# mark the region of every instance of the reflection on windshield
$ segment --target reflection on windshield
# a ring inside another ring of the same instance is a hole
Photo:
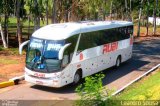
[[[64,45],[64,41],[48,41],[47,40],[46,45],[44,52],[44,58],[51,59],[58,59],[59,51],[62,47]]]
[[[44,40],[33,38],[31,38],[30,43],[28,49],[26,60],[26,64],[27,68],[28,68],[35,71],[46,72],[54,72],[60,70],[61,66],[61,60],[58,59],[59,51],[64,45],[65,43],[65,41],[63,40],[58,41]]]

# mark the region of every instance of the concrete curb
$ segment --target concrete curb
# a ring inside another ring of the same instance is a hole
[[[9,86],[15,85],[14,81],[10,80],[11,81],[1,82],[0,84],[0,88],[8,87]]]
[[[110,96],[113,96],[119,94],[121,92],[126,88],[135,82],[139,81],[141,79],[145,76],[152,72],[160,67],[160,64],[157,65],[143,74],[138,77],[134,80],[133,80],[129,83],[124,86],[120,89],[115,92]]]
[[[24,80],[24,75],[21,76],[12,78],[13,79],[9,79],[9,81],[1,82],[0,84],[0,88],[2,88],[10,86],[17,85],[19,82],[20,81]]]
[[[13,80],[16,86],[19,82],[20,81],[24,80],[24,75],[21,76],[15,77],[11,79],[8,80],[10,81],[11,80],[12,81]]]
[[[103,99],[103,101],[104,101],[110,98],[111,97],[116,95],[120,93],[126,89],[127,87],[136,82],[143,78],[145,76],[146,76],[160,67],[160,64],[157,65],[143,74],[138,77],[127,84],[120,89],[111,94],[112,95],[108,97]]]

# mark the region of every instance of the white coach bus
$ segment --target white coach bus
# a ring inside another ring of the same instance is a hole
[[[29,41],[22,43],[19,49],[19,51],[21,54],[23,46],[28,44],[28,47],[26,55],[25,79],[25,80],[31,83],[46,86],[57,87],[61,87],[70,83],[78,83],[80,79],[98,72],[113,66],[120,66],[121,63],[131,58],[132,54],[133,38],[133,23],[125,21],[96,21],[98,22],[90,21],[86,21],[82,22],[64,23],[56,24],[52,24],[41,28],[33,33]]]

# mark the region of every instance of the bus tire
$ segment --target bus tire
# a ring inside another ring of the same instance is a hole
[[[74,76],[73,83],[74,85],[79,83],[79,82],[81,79],[81,71],[78,70],[75,74]]]
[[[121,56],[119,55],[116,60],[116,62],[115,66],[118,67],[120,66],[121,62]]]

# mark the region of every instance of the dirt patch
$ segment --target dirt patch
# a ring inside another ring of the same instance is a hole
[[[150,37],[146,36],[144,37],[140,36],[142,37],[134,37],[134,44],[144,42],[145,41],[149,41],[155,39],[159,39],[160,37],[160,36],[158,37],[152,36],[154,37]]]
[[[10,55],[4,56],[4,54],[0,54],[0,82],[6,81],[10,79],[11,78],[25,74],[24,73],[25,57],[26,56],[20,56],[16,55],[18,56]]]

